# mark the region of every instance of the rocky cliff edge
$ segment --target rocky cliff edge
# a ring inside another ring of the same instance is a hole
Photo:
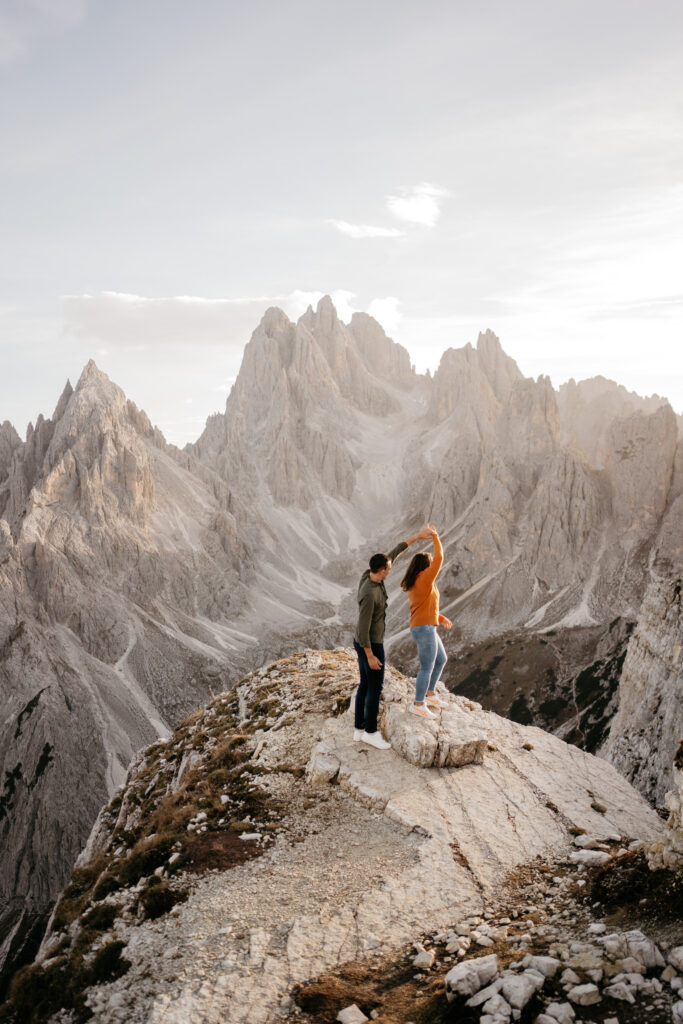
[[[453,922],[478,913],[513,870],[538,858],[571,861],[572,837],[588,833],[596,841],[656,840],[664,828],[654,811],[609,764],[533,727],[525,727],[483,711],[471,701],[445,694],[446,709],[428,725],[407,714],[412,684],[397,672],[388,670],[382,716],[394,749],[383,752],[354,741],[350,702],[356,683],[357,664],[349,651],[303,652],[250,675],[178,728],[170,739],[146,749],[131,767],[124,788],[100,815],[70,883],[59,901],[37,965],[26,976],[34,987],[48,975],[70,985],[71,1021],[92,1010],[96,1021],[156,1024],[179,1022],[267,1022],[291,1013],[293,988],[345,963],[394,949],[427,929],[451,928]]]

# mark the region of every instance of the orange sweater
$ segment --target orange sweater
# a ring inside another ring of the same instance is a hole
[[[438,625],[445,618],[439,614],[439,592],[435,581],[443,562],[443,550],[438,535],[433,535],[434,556],[431,565],[426,569],[419,573],[413,586],[408,592],[410,607],[410,628],[420,625]]]

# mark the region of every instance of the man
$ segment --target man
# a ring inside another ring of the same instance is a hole
[[[384,676],[384,639],[386,610],[388,599],[384,581],[391,570],[393,561],[415,541],[426,539],[432,535],[426,526],[422,531],[397,545],[387,554],[377,553],[370,558],[369,567],[363,574],[360,581],[357,595],[359,611],[354,643],[359,665],[360,681],[355,700],[355,718],[354,741],[361,741],[380,749],[387,749],[391,746],[377,730],[377,717]]]

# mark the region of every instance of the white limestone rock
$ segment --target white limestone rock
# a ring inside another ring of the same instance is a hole
[[[508,974],[504,976],[503,983],[501,990],[502,994],[510,1005],[516,1009],[523,1009],[538,989],[538,980],[525,971],[523,974]],[[541,976],[541,987],[544,980]]]
[[[369,1018],[360,1010],[356,1004],[353,1004],[340,1010],[336,1018],[339,1024],[365,1024]]]
[[[597,985],[590,983],[575,986],[568,991],[567,996],[570,1000],[578,1005],[586,1006],[595,1004],[601,1001],[601,996]]]
[[[575,851],[569,854],[569,859],[576,864],[583,864],[587,866],[596,867],[604,865],[610,858],[609,853],[596,850],[587,849],[582,851]]]
[[[413,959],[413,966],[419,970],[429,970],[433,966],[435,958],[435,954],[434,950],[421,950]]]
[[[545,1013],[560,1024],[572,1024],[575,1018],[575,1011],[569,1002],[559,1003],[553,1002],[546,1007]]]
[[[466,1002],[466,1006],[475,1007],[481,1006],[500,991],[503,982],[503,978],[497,978],[494,982],[481,989]]]
[[[383,728],[386,736],[396,751],[410,763],[420,767],[459,767],[469,764],[482,764],[488,741],[486,733],[472,726],[463,712],[456,708],[442,712],[438,718],[431,721],[423,721],[408,712],[410,697],[402,704],[390,703],[383,719]]]
[[[322,740],[315,748],[306,769],[306,778],[309,784],[314,786],[328,784],[339,773],[340,761],[333,751]]]
[[[623,981],[618,981],[606,986],[603,990],[603,994],[618,1000],[630,1003],[634,1003],[635,999],[632,988]]]
[[[456,995],[465,996],[470,996],[479,991],[482,987],[495,978],[498,972],[498,962],[495,953],[488,956],[468,960],[457,965],[446,974],[444,981],[448,1000],[452,1001]]]
[[[506,1020],[510,1019],[512,1012],[512,1008],[510,1004],[501,994],[497,993],[489,997],[482,1007],[482,1011],[487,1014],[503,1016]]]
[[[551,979],[554,977],[561,965],[561,961],[552,956],[532,955],[527,955],[523,958],[522,965],[525,968],[530,968],[540,973],[546,978]]]
[[[587,835],[579,835],[574,837],[573,842],[576,846],[586,850],[593,850],[599,848],[599,841],[594,837]]]

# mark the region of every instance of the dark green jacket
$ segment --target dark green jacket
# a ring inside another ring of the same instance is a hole
[[[383,643],[385,630],[385,621],[388,598],[384,582],[376,582],[370,579],[370,571],[368,568],[363,574],[359,584],[357,597],[359,608],[358,622],[355,637],[356,642],[363,648],[369,648],[372,643]],[[403,540],[386,555],[393,562],[408,546]]]

